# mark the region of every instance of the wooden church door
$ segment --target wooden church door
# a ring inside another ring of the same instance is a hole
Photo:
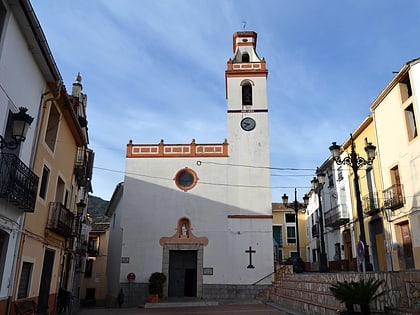
[[[197,250],[170,250],[169,257],[169,268],[168,291],[168,297],[182,297],[186,296],[191,297],[195,297],[197,294]]]

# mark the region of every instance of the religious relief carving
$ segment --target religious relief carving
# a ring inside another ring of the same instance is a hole
[[[162,237],[160,240],[160,245],[171,244],[200,244],[206,246],[208,243],[208,237],[198,237],[192,234],[191,222],[188,218],[184,217],[179,219],[177,225],[176,231],[174,235],[170,237]]]

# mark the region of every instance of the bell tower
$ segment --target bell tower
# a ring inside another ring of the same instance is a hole
[[[269,172],[270,159],[267,95],[267,80],[268,72],[265,59],[259,57],[256,51],[257,39],[257,33],[250,31],[244,31],[233,34],[233,57],[228,60],[225,75],[227,106],[228,138],[229,146],[229,162],[233,165],[243,165],[247,167],[233,167],[229,172],[229,177],[240,179],[241,183],[253,187],[261,187],[260,191],[250,189],[247,193],[261,200],[263,190],[270,209],[266,211],[271,213],[270,170]]]

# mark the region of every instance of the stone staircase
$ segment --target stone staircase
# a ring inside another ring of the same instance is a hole
[[[260,293],[257,298],[262,300],[271,301],[288,309],[292,310],[297,314],[315,314],[324,315],[337,314],[339,311],[344,310],[344,306],[336,300],[329,290],[330,285],[337,281],[329,281],[328,277],[320,277],[320,273],[302,273],[294,274],[288,270],[288,266],[280,266],[280,270],[276,272],[274,283],[270,288]]]
[[[330,291],[329,287],[338,281],[349,281],[362,279],[363,274],[355,272],[325,273],[314,272],[312,273],[293,273],[290,266],[279,266],[276,272],[274,281],[272,286],[258,295],[257,299],[269,301],[282,306],[289,310],[293,310],[293,314],[335,315],[345,310],[345,305],[336,300]],[[420,277],[420,273],[369,273],[365,276],[385,279],[385,286],[381,289],[387,292],[371,303],[371,307],[372,315],[377,314],[390,314],[397,315],[420,314],[420,310],[416,308],[416,303],[412,298],[409,304],[410,292],[405,292],[406,290],[408,281],[419,283]],[[388,307],[384,305],[397,305],[401,307]],[[412,290],[415,296],[419,295]]]

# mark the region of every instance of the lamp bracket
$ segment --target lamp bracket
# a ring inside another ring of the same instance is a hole
[[[5,148],[12,150],[16,149],[18,146],[20,141],[14,140],[10,141],[6,141],[3,136],[0,135],[0,151],[1,151]]]
[[[355,167],[359,168],[365,165],[371,165],[373,164],[373,160],[371,159],[365,159],[359,155],[358,154],[354,160],[349,156],[348,156],[343,159],[338,158],[334,161],[339,165],[348,165],[351,167]]]

